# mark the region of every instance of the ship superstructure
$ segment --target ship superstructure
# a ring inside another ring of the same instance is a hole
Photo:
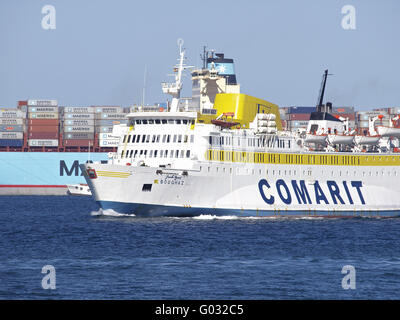
[[[307,130],[294,132],[282,130],[279,108],[276,104],[241,93],[234,77],[227,78],[218,71],[216,61],[212,60],[205,68],[192,72],[193,90],[197,92],[190,104],[179,104],[168,112],[137,112],[127,115],[128,123],[114,126],[113,134],[121,137],[117,152],[111,154],[107,163],[94,162],[80,165],[96,201],[104,208],[144,216],[171,215],[189,216],[201,214],[257,216],[270,215],[325,215],[329,216],[378,215],[396,216],[400,207],[400,187],[397,183],[400,172],[400,156],[389,146],[354,143],[357,134],[350,131],[346,119],[339,119],[331,115],[331,103],[322,104],[323,93],[309,122]],[[378,135],[379,141],[386,138]]]

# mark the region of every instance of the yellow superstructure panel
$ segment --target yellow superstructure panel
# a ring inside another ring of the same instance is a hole
[[[221,94],[217,94],[214,103],[214,107],[217,111],[217,115],[212,117],[215,118],[224,113],[234,112],[233,120],[240,123],[242,128],[249,128],[249,123],[253,121],[257,113],[275,113],[277,129],[282,131],[282,126],[280,118],[279,109],[278,105],[272,103],[249,95],[236,93],[225,93]],[[199,115],[199,120],[200,119],[207,123],[212,120],[210,116]]]

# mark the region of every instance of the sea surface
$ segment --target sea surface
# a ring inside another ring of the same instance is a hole
[[[193,218],[138,218],[134,216],[102,211],[90,197],[80,196],[4,196],[0,198],[0,299],[400,299],[400,218],[394,218],[244,218],[230,217],[218,218],[209,214]]]

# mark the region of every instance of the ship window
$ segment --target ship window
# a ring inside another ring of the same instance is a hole
[[[157,157],[158,150],[155,150],[154,153],[154,157]]]
[[[142,141],[140,142],[144,143],[146,138],[146,135],[143,135],[142,137]]]
[[[186,120],[182,120],[183,124],[187,125],[186,124],[189,122]]]
[[[177,119],[176,122],[176,124],[181,124],[181,120],[179,119]]]
[[[146,138],[146,143],[149,143],[150,141],[150,135],[147,135]]]
[[[184,143],[187,143],[188,141],[188,135],[184,135]]]
[[[132,158],[132,155],[134,150],[131,150],[130,153],[129,158]]]
[[[187,150],[186,153],[186,158],[189,158],[190,156],[190,150]]]
[[[142,191],[147,192],[151,192],[152,186],[152,184],[143,184]]]
[[[165,142],[169,143],[170,141],[171,135],[167,135],[167,141]]]
[[[182,141],[182,135],[178,135],[178,143],[181,143]]]
[[[146,120],[142,120],[143,125],[144,124],[147,124],[149,122]]]
[[[137,144],[140,140],[140,135],[137,135],[136,142]]]
[[[132,143],[135,143],[136,135],[133,135],[132,138]]]
[[[155,122],[155,124],[160,124],[161,123],[160,119],[156,119]]]
[[[136,120],[136,124],[141,124],[141,120]]]
[[[160,150],[160,158],[164,157],[163,156],[164,150]]]
[[[163,119],[161,120],[162,124],[167,124],[167,120],[165,119]]]
[[[177,139],[177,135],[174,135],[173,138],[173,142],[176,143]]]
[[[162,142],[165,143],[166,141],[166,135],[163,135],[163,137]]]
[[[209,144],[212,145],[212,138],[213,137],[209,136]]]
[[[152,120],[148,120],[149,124],[154,124],[154,120],[150,119]]]
[[[181,150],[180,154],[180,158],[183,158],[184,156],[184,150]]]
[[[168,119],[168,124],[174,124],[174,120],[172,119]]]
[[[156,140],[157,143],[159,143],[160,139],[160,135],[157,135]]]
[[[178,158],[179,156],[179,150],[176,150],[175,154],[175,158]]]
[[[152,138],[152,143],[155,143],[156,141],[156,135],[153,135]]]
[[[125,143],[127,138],[127,135],[124,135],[123,143]]]
[[[144,150],[144,155],[146,158],[147,154],[147,150]]]
[[[143,150],[140,150],[140,156],[143,155]]]
[[[153,150],[150,150],[149,157],[150,158],[154,157],[153,156]]]
[[[134,157],[135,159],[138,153],[138,150],[135,150]]]
[[[164,157],[167,158],[168,156],[168,150],[165,150]]]

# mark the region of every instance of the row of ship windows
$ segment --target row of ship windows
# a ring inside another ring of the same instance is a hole
[[[138,119],[133,123],[138,124],[182,124],[184,125],[193,124],[195,123],[194,120],[180,119]]]
[[[162,140],[162,143],[188,143],[190,139],[190,143],[194,143],[194,135],[168,135],[164,134],[161,139],[161,135],[142,135],[131,134],[129,135],[125,135],[123,139],[123,143],[158,143]]]
[[[146,158],[182,158],[190,158],[190,154],[191,154],[190,150],[127,150],[126,152],[122,151],[121,156],[121,158],[132,158],[130,159],[143,157]]]
[[[291,148],[291,141],[282,139],[262,137],[256,137],[258,138],[251,137],[247,138],[243,137],[237,137],[221,136],[217,137],[213,136],[209,136],[209,144],[215,147],[220,146],[240,146],[242,143],[242,146],[255,147],[268,147],[273,148],[271,147],[282,148]]]
[[[340,165],[362,165],[361,161],[362,159],[364,164],[374,163],[391,162],[396,165],[400,161],[399,157],[389,156],[361,156],[339,155],[307,155],[285,154],[266,153],[220,150],[208,150],[207,155],[207,160],[216,161],[224,161],[262,163],[285,164],[303,164]]]
[[[255,175],[257,171],[260,176],[264,174],[268,176],[269,174],[273,175],[282,176],[282,175],[287,176],[297,176],[297,170],[273,170],[265,169],[267,170],[257,169],[259,170],[253,169],[242,169],[236,168],[236,175]],[[367,172],[363,171],[362,174],[356,172],[358,171],[353,171],[353,176],[357,177],[362,175],[363,177],[368,176],[372,177],[373,176],[398,176],[398,171],[381,171],[371,171]],[[220,172],[224,173],[228,173],[228,168],[231,175],[233,172],[233,168],[220,167],[216,166],[215,171],[216,173]],[[336,175],[340,177],[345,176],[351,176],[351,171],[337,171]],[[302,172],[303,176],[311,176],[313,171],[309,170],[303,170]],[[330,173],[322,171],[320,174],[323,176]],[[206,171],[211,172],[212,168],[211,167],[207,167]],[[335,176],[335,171],[331,171],[331,177]],[[200,165],[200,171],[204,170]]]

